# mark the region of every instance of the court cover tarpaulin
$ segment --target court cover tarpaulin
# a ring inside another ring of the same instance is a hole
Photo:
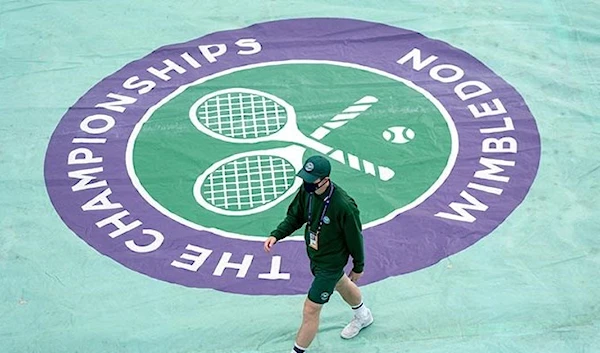
[[[600,4],[590,2],[372,2],[217,1],[152,4],[141,2],[12,2],[3,2],[0,11],[0,108],[2,112],[0,196],[0,352],[290,352],[301,317],[301,310],[312,278],[302,228],[265,253],[262,243],[282,219],[303,182],[295,176],[312,154],[328,158],[333,182],[352,196],[360,208],[366,257],[365,272],[358,284],[376,322],[351,341],[339,337],[353,313],[336,293],[322,311],[320,331],[308,352],[600,352],[598,178],[600,159],[597,121],[600,54]],[[326,217],[324,227],[343,229],[343,225]]]

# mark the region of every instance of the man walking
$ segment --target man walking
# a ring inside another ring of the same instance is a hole
[[[373,316],[363,302],[359,287],[355,284],[363,274],[364,266],[364,249],[360,216],[356,203],[346,192],[330,180],[331,165],[327,159],[321,156],[311,156],[297,175],[304,180],[303,186],[296,195],[289,207],[285,218],[271,234],[264,244],[265,251],[269,253],[276,242],[288,236],[301,227],[305,226],[304,235],[312,273],[314,278],[303,307],[303,318],[292,353],[304,353],[315,337],[318,330],[320,313],[323,305],[328,302],[335,288],[354,311],[354,318],[341,332],[342,337],[348,339],[355,337],[361,330],[373,323]],[[353,268],[348,276],[343,272],[350,256],[352,256]]]

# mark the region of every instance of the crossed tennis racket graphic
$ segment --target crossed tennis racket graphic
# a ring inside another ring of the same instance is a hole
[[[262,91],[242,88],[232,88],[213,92],[198,99],[189,110],[189,118],[196,128],[207,135],[225,142],[236,143],[253,143],[269,141],[291,142],[290,146],[281,148],[258,150],[236,154],[216,162],[208,168],[198,177],[194,186],[194,197],[201,206],[214,212],[227,215],[246,215],[261,212],[272,207],[295,191],[302,182],[294,176],[303,166],[303,156],[306,148],[310,148],[334,160],[351,168],[384,181],[390,180],[395,174],[392,169],[360,158],[354,155],[326,145],[319,141],[333,129],[337,129],[367,110],[378,99],[370,96],[364,97],[318,128],[308,137],[298,129],[294,107],[282,99]]]

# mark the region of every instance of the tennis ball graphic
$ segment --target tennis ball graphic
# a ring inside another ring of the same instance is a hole
[[[415,136],[415,132],[411,129],[406,127],[400,126],[390,127],[384,131],[382,135],[385,140],[397,144],[404,144],[411,141]]]

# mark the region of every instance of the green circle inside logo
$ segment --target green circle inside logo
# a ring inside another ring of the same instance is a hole
[[[294,193],[301,184],[292,178],[309,155],[319,154],[313,142],[309,147],[302,142],[308,139],[330,148],[328,154],[332,167],[331,177],[334,182],[349,192],[358,203],[364,225],[374,224],[393,213],[416,203],[441,182],[453,162],[453,125],[447,113],[435,99],[406,81],[361,67],[344,63],[295,61],[261,64],[230,71],[185,87],[149,111],[135,138],[132,157],[134,171],[146,198],[165,214],[191,227],[219,229],[222,234],[234,237],[262,237],[268,235],[283,217]],[[282,155],[270,157],[269,151],[279,151]],[[296,124],[298,132],[286,130]],[[293,158],[301,160],[295,170]],[[290,117],[290,106],[296,118]]]

